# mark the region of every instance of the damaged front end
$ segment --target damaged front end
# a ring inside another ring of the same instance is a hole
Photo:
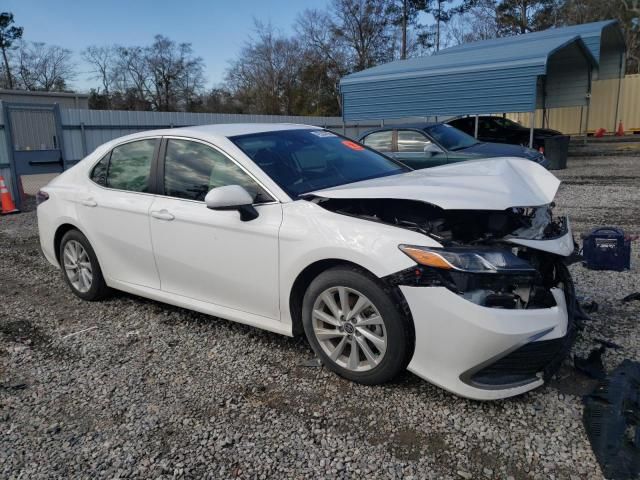
[[[333,212],[392,225],[421,233],[439,243],[437,247],[401,245],[398,247],[416,262],[417,266],[391,276],[390,280],[398,284],[430,286],[442,286],[481,306],[512,309],[533,308],[547,308],[553,305],[553,297],[549,291],[561,282],[556,275],[558,264],[563,263],[574,253],[575,248],[567,217],[553,217],[553,204],[537,207],[516,207],[501,211],[479,210],[447,210],[420,201],[391,199],[330,199],[315,197],[312,201]]]
[[[409,229],[432,239],[423,245],[399,245],[399,249],[415,262],[414,266],[383,278],[388,284],[401,291],[409,301],[420,302],[418,292],[426,287],[434,287],[430,292],[445,290],[482,309],[469,309],[451,299],[452,309],[459,305],[477,318],[494,315],[497,319],[496,326],[490,325],[486,329],[498,331],[502,339],[495,342],[498,353],[478,353],[469,356],[469,361],[461,363],[456,374],[469,390],[459,387],[452,389],[443,382],[441,386],[473,398],[498,398],[520,393],[540,384],[554,373],[570,350],[576,334],[575,315],[577,309],[573,283],[566,264],[573,260],[575,246],[567,218],[553,216],[553,204],[535,207],[515,207],[504,210],[447,210],[421,201],[396,199],[333,199],[317,197],[309,199],[332,212]],[[426,366],[428,355],[421,361],[419,352],[409,369],[438,384],[438,374]],[[473,319],[456,317],[449,322],[469,323],[471,333],[476,326]],[[530,319],[532,323],[519,325],[516,333],[511,331],[513,323]],[[433,337],[433,330],[426,329],[424,335]],[[477,391],[494,391],[495,397]],[[479,325],[478,335],[484,335],[483,325]],[[454,341],[443,335],[443,341]],[[542,326],[536,327],[538,317]],[[465,342],[455,340],[460,346]],[[426,302],[422,308],[429,309]]]

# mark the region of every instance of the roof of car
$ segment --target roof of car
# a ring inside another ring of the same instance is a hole
[[[304,124],[282,123],[233,123],[229,124],[220,124],[200,125],[168,129],[146,130],[118,138],[108,143],[119,142],[153,136],[180,136],[214,140],[248,134],[278,131],[304,129],[320,129],[320,127]]]
[[[170,130],[173,131],[190,132],[205,134],[211,134],[229,137],[240,135],[273,131],[291,130],[304,128],[307,129],[317,129],[321,127],[311,126],[313,125],[286,123],[233,123],[229,124],[201,125]]]

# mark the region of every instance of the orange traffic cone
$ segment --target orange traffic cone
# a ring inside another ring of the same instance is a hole
[[[618,136],[624,136],[624,129],[622,121],[620,121],[615,135]]]
[[[4,178],[0,175],[0,188],[1,214],[4,215],[14,213],[18,213],[19,211],[16,207],[8,190],[5,184]]]
[[[606,132],[606,129],[602,128],[598,128],[595,132],[594,137],[597,138],[602,138]]]

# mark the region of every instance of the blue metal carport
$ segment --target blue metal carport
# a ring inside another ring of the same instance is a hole
[[[438,55],[396,61],[351,74],[340,81],[344,121],[400,119],[406,117],[447,116],[470,114],[475,115],[502,112],[532,112],[532,118],[536,108],[548,108],[589,105],[592,76],[600,68],[600,79],[620,76],[624,70],[624,40],[616,21],[606,21],[472,43],[440,51]]]

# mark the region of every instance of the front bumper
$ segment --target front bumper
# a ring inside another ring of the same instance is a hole
[[[541,348],[523,347],[534,342],[546,342],[556,339],[561,339],[567,335],[568,321],[567,306],[563,290],[556,288],[551,290],[557,305],[551,308],[529,309],[500,309],[480,306],[465,299],[444,287],[399,286],[411,312],[415,329],[415,352],[408,366],[409,370],[420,377],[460,396],[478,400],[489,400],[509,397],[521,394],[544,384],[541,367],[539,375],[503,376],[504,383],[500,381],[499,372],[487,381],[487,372],[491,373],[498,366],[514,357],[515,361],[529,350],[536,352]],[[536,369],[540,359],[532,359],[531,368]]]

